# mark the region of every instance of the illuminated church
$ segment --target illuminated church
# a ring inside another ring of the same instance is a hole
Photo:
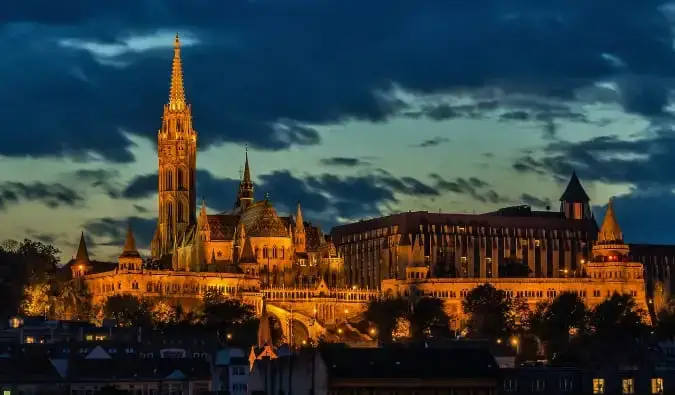
[[[158,225],[151,244],[152,255],[157,261],[170,256],[173,271],[199,272],[220,272],[243,273],[259,277],[273,285],[293,286],[315,281],[320,277],[335,285],[339,283],[338,273],[339,263],[334,259],[320,260],[324,258],[336,258],[334,249],[319,228],[304,220],[300,202],[294,215],[280,217],[267,196],[262,200],[256,201],[247,151],[243,174],[232,211],[216,214],[207,214],[205,201],[197,214],[196,199],[197,134],[192,124],[191,106],[186,101],[180,52],[180,41],[176,35],[169,100],[164,107],[163,123],[158,133],[159,187]],[[321,267],[322,272],[308,270]]]

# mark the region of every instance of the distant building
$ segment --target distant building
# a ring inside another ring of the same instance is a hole
[[[407,393],[437,393],[496,394],[499,382],[499,367],[487,349],[381,348],[351,348],[335,345],[317,349],[308,349],[283,357],[256,361],[251,376],[249,387],[252,394],[315,394],[320,395],[350,393],[398,393],[403,390]]]

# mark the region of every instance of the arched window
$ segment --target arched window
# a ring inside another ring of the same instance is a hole
[[[167,205],[167,219],[170,224],[172,222],[173,214],[173,203],[171,202],[170,201]]]
[[[182,190],[184,187],[185,186],[184,177],[185,176],[183,168],[179,168],[177,171],[177,185],[179,190]]]
[[[171,169],[168,169],[166,172],[166,189],[168,190],[172,190],[173,188],[173,173]]]
[[[265,245],[265,247],[263,247],[262,257],[264,258],[268,258],[268,249]]]
[[[177,205],[177,221],[179,222],[183,222],[184,220],[184,205],[182,201],[179,201]],[[179,169],[179,173],[180,175],[180,171]]]
[[[273,258],[277,258],[277,248],[275,245],[272,250],[272,256]]]

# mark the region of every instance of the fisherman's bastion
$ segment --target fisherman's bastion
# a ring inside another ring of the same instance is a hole
[[[583,298],[589,307],[599,304],[614,292],[631,294],[645,312],[669,294],[669,265],[646,265],[632,258],[631,248],[625,243],[611,203],[599,230],[590,208],[589,198],[575,173],[560,199],[560,211],[535,211],[526,206],[511,207],[484,214],[458,214],[407,212],[338,226],[328,235],[305,219],[300,202],[293,215],[279,216],[269,196],[257,200],[247,152],[237,196],[231,211],[215,214],[207,213],[205,201],[197,208],[196,190],[197,136],[184,90],[180,40],[176,35],[168,104],[164,105],[163,121],[158,133],[159,198],[158,205],[159,219],[151,246],[152,256],[145,260],[137,250],[133,230],[129,227],[124,247],[116,263],[90,261],[83,235],[76,256],[67,265],[75,278],[83,278],[98,305],[111,295],[130,294],[140,297],[161,298],[188,309],[198,305],[208,290],[216,290],[253,306],[261,313],[264,299],[267,312],[278,320],[285,335],[291,331],[296,342],[319,338],[338,326],[357,319],[371,299],[391,295],[410,297],[433,296],[443,299],[454,329],[461,329],[464,319],[460,303],[467,293],[478,285],[489,283],[513,296],[523,297],[532,307],[563,292],[574,292]],[[528,268],[528,274],[519,277],[502,275],[499,269],[509,262],[517,262]],[[644,263],[644,247],[639,247]]]

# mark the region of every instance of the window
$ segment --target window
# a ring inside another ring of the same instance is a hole
[[[560,379],[560,390],[563,392],[568,392],[572,390],[573,386],[573,381],[571,377],[565,377]]]
[[[181,190],[184,188],[184,172],[183,168],[179,168],[177,171],[177,181],[178,189]]]
[[[634,382],[633,378],[625,378],[623,379],[622,380],[622,393],[625,394],[634,394]]]
[[[179,222],[183,222],[184,220],[184,206],[182,201],[179,201],[177,205],[177,221]]]
[[[247,384],[243,383],[234,383],[232,386],[232,390],[235,391],[247,391]]]
[[[30,344],[34,344],[36,342],[34,337],[32,336],[27,336],[25,339],[25,343]]]
[[[545,381],[542,379],[537,379],[532,382],[532,391],[535,392],[539,392],[544,391],[545,387]]]
[[[518,384],[517,380],[513,379],[505,379],[503,385],[504,383],[504,391],[507,392],[517,392],[518,388]]]
[[[6,389],[4,390],[3,391],[3,395],[11,395],[11,390]]]
[[[593,394],[604,394],[605,392],[605,380],[601,378],[594,378],[593,381]]]
[[[663,379],[661,378],[652,378],[651,381],[651,393],[654,394],[663,394],[664,392],[664,386]]]
[[[169,202],[167,205],[167,222],[171,223],[172,221],[173,215],[173,206],[172,202]]]

